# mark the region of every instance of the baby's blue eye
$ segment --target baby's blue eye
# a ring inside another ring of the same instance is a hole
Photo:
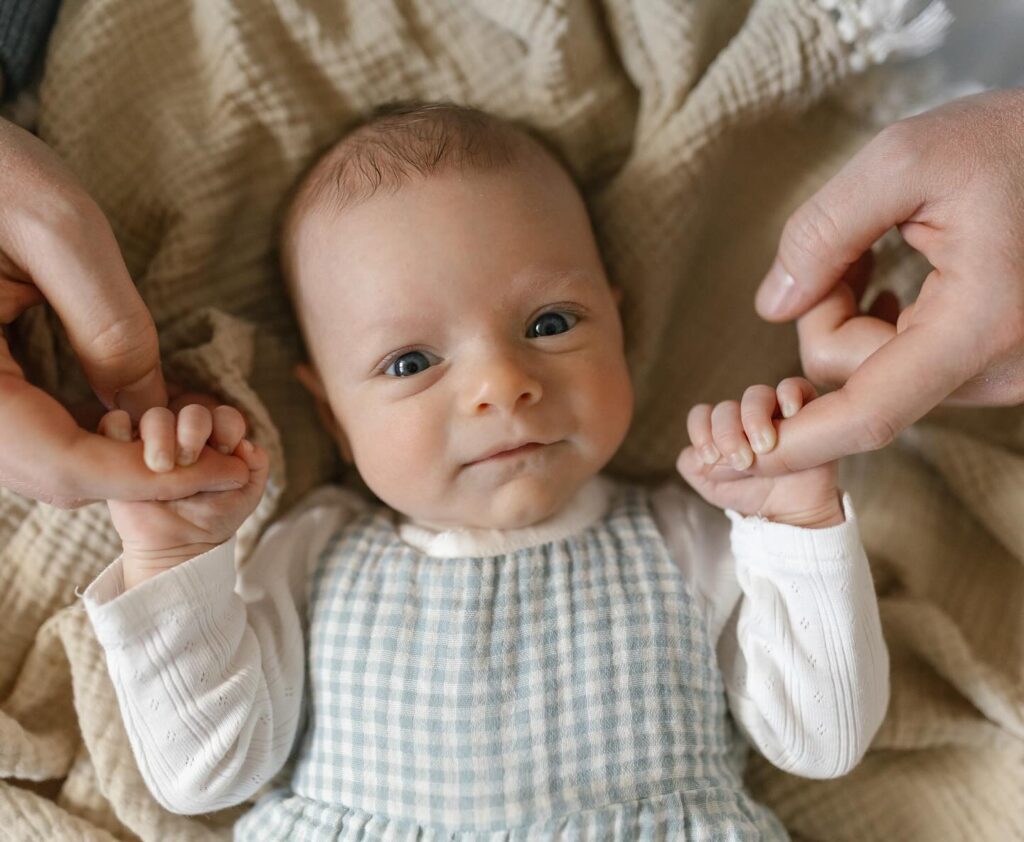
[[[385,370],[385,374],[391,374],[392,376],[405,377],[419,373],[430,366],[430,362],[426,354],[420,351],[412,351],[403,354],[396,358]]]
[[[570,329],[579,320],[574,314],[562,311],[551,311],[538,317],[531,326],[527,334],[528,338],[548,336],[563,333]]]

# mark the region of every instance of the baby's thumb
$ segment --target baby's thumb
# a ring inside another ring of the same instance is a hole
[[[243,490],[253,489],[261,496],[269,473],[269,455],[263,448],[243,437],[234,453],[245,462],[250,471],[250,480]]]

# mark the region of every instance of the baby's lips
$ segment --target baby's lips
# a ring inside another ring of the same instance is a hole
[[[244,485],[233,481],[216,484],[205,489],[207,491],[227,491],[238,490]]]

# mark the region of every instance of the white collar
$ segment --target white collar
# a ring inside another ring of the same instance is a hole
[[[459,557],[478,557],[508,553],[523,548],[551,542],[585,529],[607,512],[613,483],[608,477],[598,474],[582,486],[566,506],[559,512],[531,526],[507,530],[472,527],[446,529],[402,518],[399,522],[398,528],[401,539],[429,556],[442,558]]]

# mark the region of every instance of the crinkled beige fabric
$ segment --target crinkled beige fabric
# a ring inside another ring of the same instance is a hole
[[[848,51],[830,14],[810,0],[670,2],[666,0],[373,0],[66,0],[50,43],[41,96],[40,134],[66,159],[110,218],[132,275],[158,324],[167,377],[219,396],[247,412],[254,435],[273,455],[272,486],[243,531],[239,553],[247,554],[259,532],[313,486],[337,478],[340,464],[291,368],[301,352],[298,333],[275,273],[273,231],[283,193],[303,167],[358,113],[392,97],[452,98],[532,123],[565,153],[585,189],[611,274],[626,290],[625,322],[637,394],[636,424],[612,466],[619,474],[655,481],[671,473],[691,403],[737,396],[751,382],[772,382],[797,370],[795,332],[757,319],[751,302],[788,213],[871,135],[832,95],[852,74]],[[893,661],[893,700],[888,717],[865,763],[844,779],[821,782],[793,778],[754,758],[749,781],[799,838],[837,840],[1005,840],[1024,836],[1024,620],[1024,423],[1018,410],[938,412],[884,451],[845,461],[842,473],[862,518]],[[0,836],[21,839],[227,839],[234,810],[207,817],[170,816],[146,792],[131,755],[99,649],[75,596],[120,550],[104,504],[63,511],[0,490]],[[54,313],[35,307],[19,325],[31,378],[69,403],[89,393]],[[923,264],[898,250],[882,251],[879,270],[899,287],[921,280]]]

